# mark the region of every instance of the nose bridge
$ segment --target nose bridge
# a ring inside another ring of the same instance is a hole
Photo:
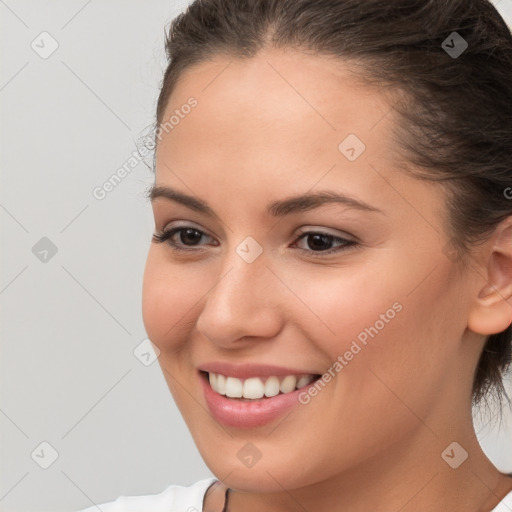
[[[219,279],[209,295],[207,302],[217,305],[229,307],[230,312],[234,313],[238,310],[242,311],[248,309],[253,312],[268,304],[268,279],[271,274],[266,266],[266,259],[261,255],[250,263],[234,251],[231,257],[227,258],[223,270],[222,275]]]
[[[276,303],[276,296],[277,290],[271,292],[272,285],[269,281],[274,280],[278,286],[278,281],[267,267],[268,261],[262,252],[254,258],[254,249],[249,241],[238,245],[224,262],[219,277],[207,295],[204,306],[199,315],[196,327],[211,339],[222,340],[234,340],[246,336],[271,336],[278,323]]]

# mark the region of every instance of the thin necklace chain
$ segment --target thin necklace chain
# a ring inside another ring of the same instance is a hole
[[[222,510],[222,512],[228,512],[228,505],[230,490],[232,489],[228,488],[226,491],[225,498],[225,502],[224,506]]]

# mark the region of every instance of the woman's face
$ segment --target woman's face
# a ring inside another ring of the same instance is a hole
[[[144,276],[143,317],[148,336],[160,351],[159,361],[170,389],[203,458],[213,472],[234,487],[259,491],[301,487],[323,481],[372,459],[372,467],[397,453],[410,440],[428,447],[441,465],[440,453],[453,439],[444,436],[447,426],[459,424],[461,407],[469,407],[472,374],[481,343],[466,347],[468,310],[475,278],[459,273],[446,247],[444,196],[436,185],[414,179],[393,167],[394,147],[391,138],[392,108],[376,93],[357,86],[346,69],[328,58],[281,51],[267,51],[245,62],[221,57],[189,69],[173,92],[162,121],[170,120],[157,148],[155,193],[152,199],[156,232],[182,227],[165,242],[151,244]],[[294,379],[285,375],[324,375],[324,379],[294,392],[250,401],[222,396],[208,387],[202,371],[210,368],[229,378],[229,393],[236,395],[244,380],[252,378],[244,391],[276,393],[277,386],[293,385]],[[161,192],[165,186],[190,199],[188,204]],[[328,200],[336,194],[350,200]],[[401,453],[403,459],[421,455]],[[186,250],[172,249],[171,242]],[[294,199],[311,195],[317,199]]]

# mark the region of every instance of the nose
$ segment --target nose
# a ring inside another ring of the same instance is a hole
[[[263,254],[250,264],[235,254],[224,267],[222,272],[206,296],[204,306],[200,313],[196,323],[197,330],[219,347],[228,348],[238,347],[241,338],[272,338],[277,335],[282,326],[284,312],[279,303],[286,299],[283,294],[284,285],[268,267]]]

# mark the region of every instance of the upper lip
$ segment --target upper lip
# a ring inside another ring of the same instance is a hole
[[[198,366],[199,371],[218,373],[226,376],[230,376],[242,379],[254,377],[294,375],[320,375],[317,373],[295,368],[290,368],[272,365],[247,363],[241,364],[235,364],[219,361],[213,361]]]

